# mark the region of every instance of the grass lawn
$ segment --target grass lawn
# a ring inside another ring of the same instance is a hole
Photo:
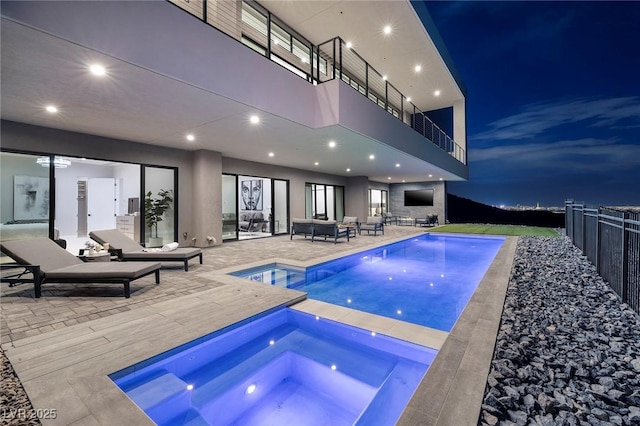
[[[552,228],[526,226],[512,225],[471,224],[448,224],[428,230],[431,232],[455,233],[476,234],[502,235],[513,236],[549,236],[556,237],[560,235]]]

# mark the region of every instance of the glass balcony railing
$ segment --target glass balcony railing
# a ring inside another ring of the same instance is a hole
[[[314,47],[312,70],[312,79],[320,83],[334,79],[340,79],[385,110],[411,127],[417,132],[461,162],[465,164],[465,150],[441,129],[422,111],[412,103],[396,88],[355,51],[351,48],[338,36]]]
[[[292,72],[313,84],[318,84],[335,79],[341,80],[401,121],[462,163],[466,165],[466,151],[430,119],[354,50],[349,47],[339,36],[318,45],[314,45],[280,19],[258,3],[250,0],[237,1],[192,0],[187,3],[176,0],[167,0],[188,12]]]

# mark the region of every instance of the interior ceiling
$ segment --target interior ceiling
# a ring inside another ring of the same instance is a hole
[[[338,126],[319,129],[312,129],[262,111],[260,125],[250,126],[246,119],[255,109],[177,80],[145,69],[10,20],[2,18],[1,113],[3,119],[35,125],[168,147],[190,150],[206,149],[221,152],[222,156],[344,176],[368,176],[370,180],[391,183],[444,179],[458,181],[458,177],[383,144]],[[320,15],[340,13],[337,8],[352,15],[358,2],[302,2],[309,5],[307,13],[297,12],[296,2],[267,2],[266,7],[273,7],[282,18],[291,19],[291,25],[314,26],[315,37],[324,38]],[[99,78],[87,73],[80,58],[103,58],[109,75]],[[375,15],[361,18],[372,22],[382,22],[389,12],[388,7],[381,7]],[[396,55],[418,55],[416,48],[406,45]],[[52,114],[43,111],[46,104],[57,104],[60,113]],[[405,26],[409,17],[406,13],[395,21]],[[185,138],[186,133],[193,133],[197,139],[189,143]],[[338,144],[333,150],[327,147],[328,140],[335,140]],[[291,5],[290,16],[278,8]],[[388,63],[397,62],[389,54]],[[375,160],[368,159],[370,154],[375,155]],[[338,35],[334,31],[328,38]],[[423,62],[423,73],[427,71]],[[395,75],[391,67],[389,73]]]

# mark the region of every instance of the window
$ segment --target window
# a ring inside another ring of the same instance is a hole
[[[262,46],[254,41],[243,34],[241,40],[242,43],[250,48],[264,56],[266,56],[266,49]]]
[[[310,48],[295,38],[293,38],[293,46],[292,53],[299,58],[303,62],[308,63],[310,56]]]
[[[289,34],[283,29],[276,24],[272,22],[271,25],[271,29],[272,49],[274,44],[290,52],[291,50],[291,35]]]
[[[242,22],[246,24],[253,29],[266,37],[267,35],[267,17],[251,6],[244,1],[242,4]]]

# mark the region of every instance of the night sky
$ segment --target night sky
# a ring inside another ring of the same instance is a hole
[[[597,205],[640,205],[640,2],[543,1],[533,2],[499,1],[426,1],[427,6],[467,89],[467,138],[470,175],[468,182],[450,182],[447,189],[450,193],[492,205],[523,205],[562,206],[566,197]]]

